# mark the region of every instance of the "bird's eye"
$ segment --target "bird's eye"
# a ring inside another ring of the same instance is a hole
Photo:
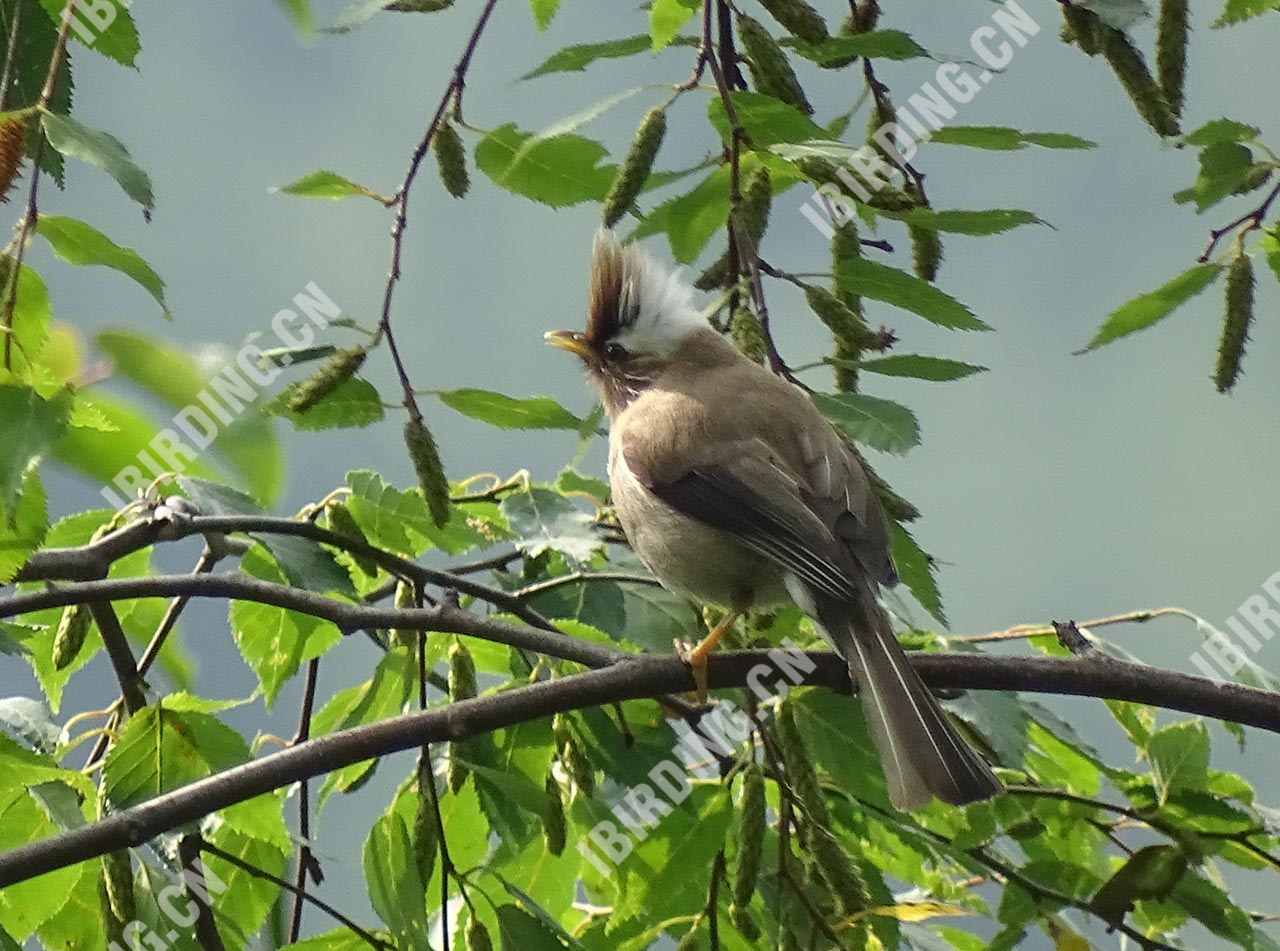
[[[606,344],[604,350],[604,354],[607,360],[614,362],[620,362],[625,360],[629,357],[629,353],[623,345],[615,341]]]

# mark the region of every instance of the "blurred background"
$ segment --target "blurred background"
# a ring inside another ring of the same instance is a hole
[[[1196,177],[1195,154],[1162,145],[1137,116],[1107,66],[1059,43],[1056,2],[1020,0],[1043,29],[954,121],[1073,133],[1100,143],[1096,150],[992,152],[925,144],[916,158],[937,208],[1026,208],[1052,224],[981,240],[948,235],[939,284],[997,330],[983,335],[946,332],[884,305],[869,303],[869,319],[900,334],[899,351],[937,354],[987,366],[991,372],[948,385],[868,376],[863,391],[907,403],[919,416],[924,443],[903,458],[872,454],[872,464],[925,514],[912,530],[935,556],[954,634],[1178,604],[1219,626],[1280,567],[1275,498],[1279,468],[1280,337],[1275,283],[1260,272],[1256,320],[1242,380],[1229,398],[1215,395],[1209,377],[1221,321],[1220,284],[1155,328],[1086,356],[1072,356],[1113,308],[1191,266],[1213,227],[1254,206],[1257,196],[1226,203],[1201,217],[1169,197]],[[149,225],[105,173],[68,162],[68,190],[42,189],[42,211],[82,218],[146,258],[164,278],[175,322],[167,325],[144,291],[112,272],[68,267],[36,242],[29,258],[49,284],[55,315],[87,337],[104,326],[125,326],[189,348],[237,348],[312,280],[361,323],[374,324],[388,266],[390,214],[372,201],[291,199],[269,189],[328,168],[387,195],[396,189],[479,9],[468,0],[434,16],[381,14],[357,31],[302,43],[280,10],[261,3],[137,2],[133,9],[144,47],[133,72],[74,45],[77,118],[119,137],[153,178],[158,205]],[[542,346],[542,331],[582,321],[589,250],[599,206],[553,210],[501,191],[473,168],[471,194],[457,202],[440,189],[429,159],[413,197],[393,322],[419,388],[485,387],[516,396],[550,395],[581,415],[593,401],[571,358]],[[580,131],[622,154],[643,112],[689,75],[691,49],[596,63],[587,72],[516,81],[561,46],[646,33],[646,13],[628,5],[566,0],[548,31],[536,34],[527,3],[500,3],[466,80],[465,120],[484,130],[512,121],[535,131],[630,86],[652,85]],[[1280,22],[1268,16],[1228,30],[1210,29],[1218,4],[1194,5],[1185,129],[1224,114],[1263,127],[1263,142],[1280,143],[1274,86],[1258,79],[1273,61]],[[371,467],[402,486],[414,482],[394,412],[381,424],[355,432],[299,433],[280,427],[289,467],[281,514],[328,493],[350,468]],[[528,468],[535,479],[552,479],[576,449],[572,433],[499,433],[425,398],[450,478]],[[201,605],[181,625],[206,696],[245,697],[254,683],[226,633],[225,606]],[[929,50],[968,58],[968,37],[995,7],[984,0],[887,4],[881,26],[906,30]],[[809,192],[798,187],[776,199],[762,254],[774,265],[803,272],[827,268],[827,242],[798,211]],[[1098,631],[1154,665],[1195,672],[1188,659],[1201,640],[1192,623],[1174,619]],[[824,356],[830,342],[791,288],[770,283],[768,301],[783,352],[794,365]],[[1250,732],[1246,752],[1213,727],[1214,765],[1244,772],[1266,795],[1280,774],[1277,738]],[[658,167],[684,168],[712,148],[702,93],[679,101]],[[1098,701],[1051,702],[1108,756],[1127,746]],[[359,888],[359,847],[366,821],[319,844],[332,881]],[[861,91],[851,75],[809,70],[807,87],[821,118],[846,109]],[[48,469],[53,515],[101,505],[99,487]],[[293,733],[297,685],[270,712],[257,705],[234,712],[243,731]],[[934,71],[922,59],[877,69],[900,102]],[[370,644],[340,645],[353,680],[338,682],[330,663],[321,694],[364,678],[376,661]],[[77,704],[108,700],[112,684],[99,663],[76,679]],[[1260,873],[1239,883],[1241,902],[1275,912],[1273,885]],[[340,809],[385,803],[395,766]],[[24,664],[1,659],[6,694],[35,690]],[[364,370],[391,400],[396,390],[384,350]],[[167,569],[188,570],[195,547],[164,553]],[[1280,670],[1280,638],[1254,659]],[[318,2],[317,20],[331,23],[343,5]],[[582,468],[602,476],[604,457],[597,446]],[[1151,25],[1133,31],[1150,50]],[[652,240],[652,253],[670,259],[662,239]],[[835,23],[840,4],[820,3]]]

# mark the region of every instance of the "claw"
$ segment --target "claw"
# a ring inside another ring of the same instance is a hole
[[[708,681],[707,670],[710,656],[716,645],[724,636],[742,612],[734,610],[729,612],[704,639],[691,649],[686,641],[675,640],[676,652],[683,662],[689,665],[695,682],[697,703],[706,703],[708,692]]]

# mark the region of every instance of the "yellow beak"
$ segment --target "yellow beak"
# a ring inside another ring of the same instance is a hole
[[[581,358],[585,357],[588,352],[588,346],[585,335],[581,332],[565,330],[557,330],[544,333],[544,339],[550,346],[573,353]]]

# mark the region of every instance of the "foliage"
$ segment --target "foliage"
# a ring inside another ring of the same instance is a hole
[[[55,465],[124,491],[115,477],[174,433],[139,401],[85,381],[72,331],[53,325],[44,279],[22,261],[37,234],[69,265],[103,265],[133,280],[171,319],[163,278],[138,254],[78,218],[26,214],[0,262],[4,345],[0,385],[0,564],[3,663],[29,663],[44,696],[0,700],[0,853],[66,833],[211,778],[232,783],[268,743],[242,736],[225,713],[244,702],[200,696],[176,621],[199,586],[228,601],[227,626],[268,707],[299,677],[306,700],[293,752],[368,736],[410,711],[455,711],[447,741],[421,747],[417,764],[348,755],[314,788],[253,790],[134,849],[103,850],[0,891],[0,947],[101,948],[133,929],[175,948],[246,947],[251,938],[311,951],[369,947],[574,951],[712,948],[1011,948],[1038,931],[1062,949],[1084,949],[1113,928],[1144,949],[1215,939],[1253,951],[1275,951],[1276,936],[1232,894],[1230,867],[1270,880],[1280,868],[1280,817],[1242,777],[1211,768],[1208,727],[1121,699],[1106,704],[1135,755],[1110,763],[1050,709],[1010,693],[973,691],[950,708],[1010,787],[994,802],[893,811],[856,702],[823,686],[722,694],[751,713],[734,721],[730,703],[707,716],[728,738],[700,759],[686,729],[698,716],[676,697],[571,703],[584,669],[641,651],[663,653],[713,619],[656,585],[625,547],[603,483],[570,463],[554,481],[447,479],[415,389],[394,347],[393,305],[408,196],[423,163],[436,162],[448,195],[468,192],[468,162],[507,193],[552,208],[592,203],[639,236],[662,235],[679,262],[710,262],[698,285],[719,295],[709,318],[754,356],[796,379],[769,332],[765,287],[796,284],[831,337],[832,392],[814,392],[814,403],[848,439],[872,450],[905,454],[924,438],[910,408],[873,393],[885,375],[951,385],[986,369],[943,355],[900,353],[882,320],[921,321],[952,331],[993,327],[936,283],[945,240],[992,239],[1043,221],[1031,210],[936,207],[919,168],[875,134],[911,101],[876,75],[885,62],[966,68],[886,24],[876,0],[857,0],[841,25],[799,0],[737,4],[656,0],[615,39],[560,48],[521,80],[586,71],[674,47],[694,62],[691,78],[621,92],[539,133],[506,116],[486,117],[487,130],[462,121],[463,80],[495,4],[487,0],[402,183],[387,195],[330,170],[312,171],[279,190],[296,198],[369,198],[398,216],[384,308],[375,328],[329,320],[354,339],[252,354],[240,373],[288,383],[209,428],[189,411],[233,383],[228,374],[134,330],[104,330],[92,341],[142,399],[194,424],[208,453],[163,456],[119,509],[50,514],[40,472]],[[1181,135],[1187,55],[1187,3],[1160,0],[1153,73],[1132,37],[1131,2],[1038,4],[1064,21],[1062,39],[1111,70],[1141,119],[1199,161],[1194,181],[1173,197],[1203,213],[1229,202],[1255,206],[1211,231],[1209,247],[1177,277],[1115,309],[1088,344],[1090,350],[1155,324],[1221,278],[1226,287],[1218,388],[1235,386],[1253,307],[1256,256],[1280,280],[1276,156],[1248,123],[1219,117]],[[151,180],[119,140],[70,116],[72,82],[60,1],[2,0],[3,24],[14,26],[0,170],[25,164],[32,212],[40,173],[61,181],[64,158],[99,167],[147,214],[154,202]],[[419,485],[401,488],[362,468],[291,518],[268,517],[285,478],[275,416],[303,431],[355,429],[401,411]],[[283,927],[292,882],[329,900],[307,829],[352,821],[344,801],[380,771],[399,770],[392,799],[372,817],[361,857],[372,915],[340,906],[335,929]],[[501,431],[576,431],[583,451],[599,432],[600,412],[581,419],[549,398],[466,388],[431,393],[450,409]],[[826,276],[783,272],[761,255],[772,201],[814,191],[816,223],[834,237]],[[899,575],[921,608],[946,624],[933,560],[905,529],[916,508],[881,482]],[[933,131],[932,142],[995,152],[1097,147],[1071,132],[953,124]],[[704,156],[690,169],[663,168],[667,114],[678,100],[706,101],[694,130]],[[743,644],[822,643],[809,622],[794,607],[748,617]],[[369,665],[329,696],[315,696],[318,672],[335,646],[363,628]],[[113,61],[132,66],[141,44],[126,3],[99,0],[114,13],[90,46]],[[454,6],[451,0],[360,0],[329,31],[346,32],[379,15],[421,18]],[[533,689],[570,700],[497,728],[469,731],[471,720]],[[636,139],[612,149],[581,132],[595,117],[643,99]],[[122,699],[108,711],[83,710],[67,685],[85,669],[118,677]],[[152,555],[191,533],[207,544],[192,579],[160,574]],[[851,77],[863,90],[842,114],[816,112],[805,91],[826,76]],[[196,856],[221,888],[184,888],[194,910],[175,932],[170,880]],[[864,146],[878,157],[879,187],[853,197],[843,168]],[[1216,27],[1248,22],[1277,9],[1276,0],[1228,0]],[[359,372],[372,356],[391,355],[401,392],[383,395]],[[323,30],[307,0],[279,2],[304,40]],[[533,28],[553,29],[559,0],[531,0]],[[1240,680],[1273,691],[1279,681],[1251,660]],[[913,645],[931,651],[959,642],[913,627]],[[1028,639],[1033,651],[1060,657],[1065,648],[1043,633]],[[673,759],[699,778],[685,786],[660,770]],[[377,624],[343,620],[394,599]],[[102,583],[153,586],[106,599]],[[537,651],[511,640],[542,635]]]

